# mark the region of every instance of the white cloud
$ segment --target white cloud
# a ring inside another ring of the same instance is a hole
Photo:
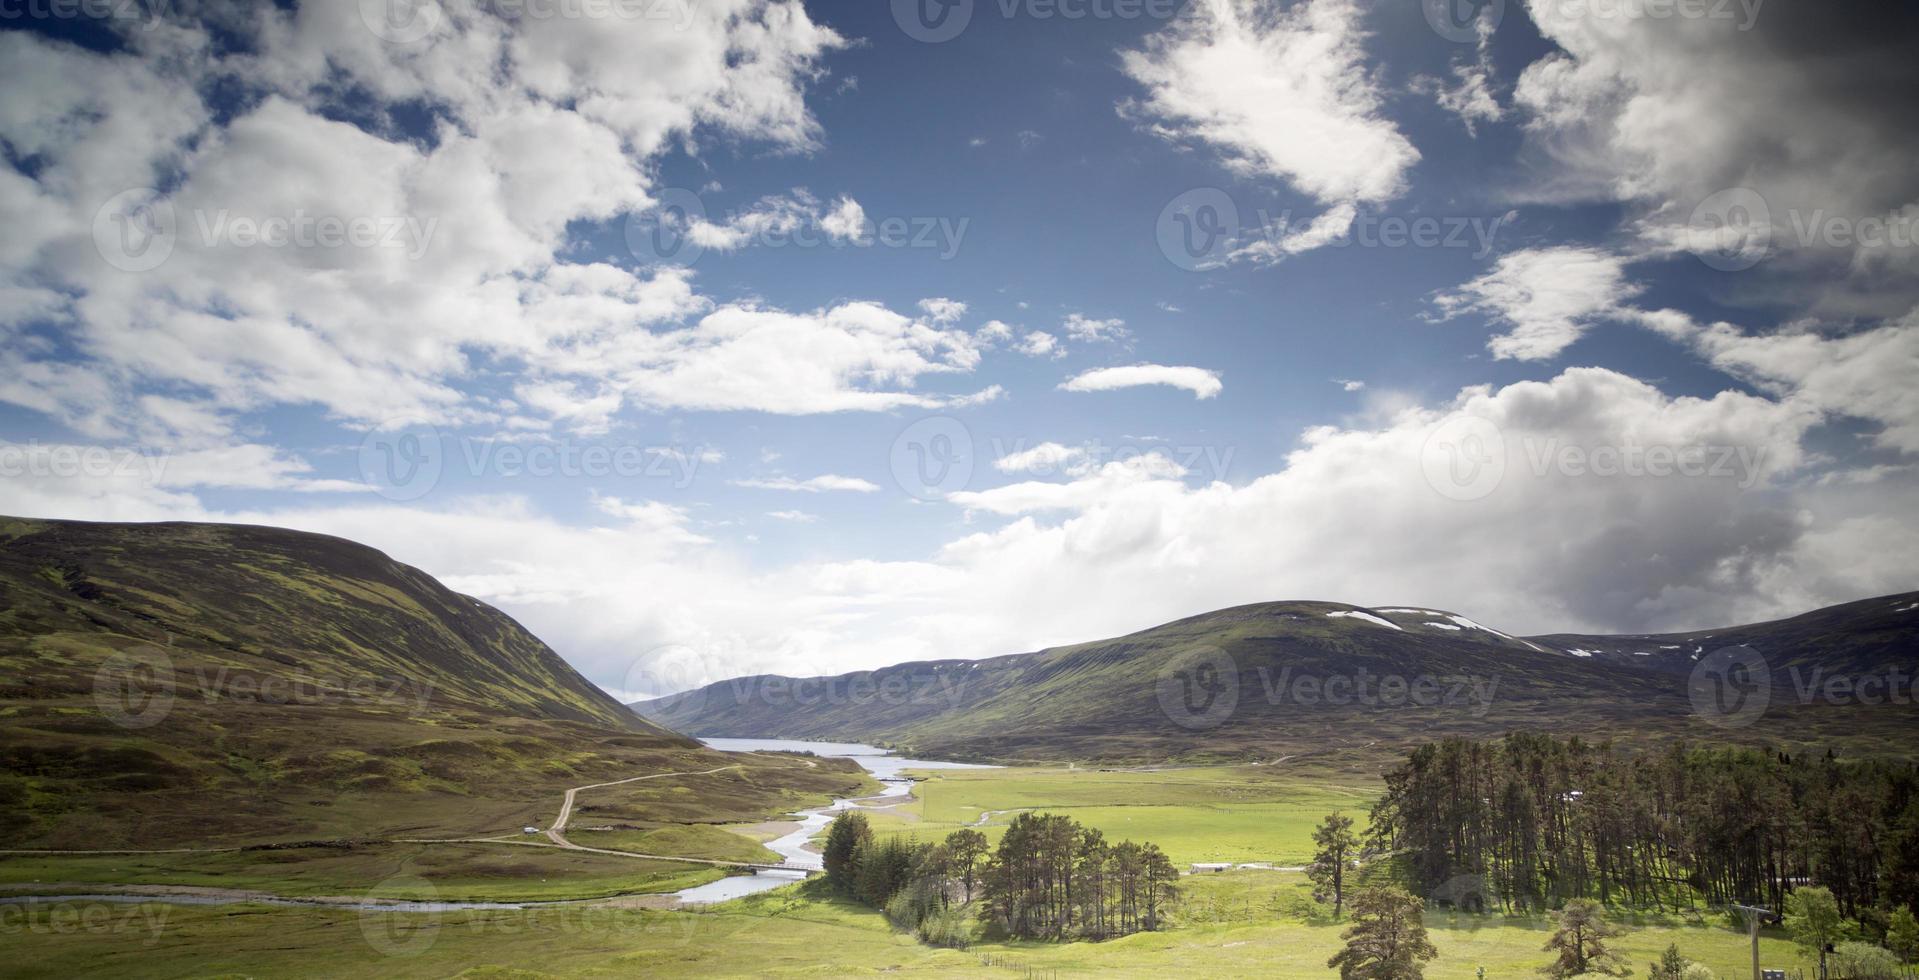
[[[789,477],[756,478],[734,481],[734,485],[749,488],[816,493],[832,491],[848,491],[866,493],[876,492],[880,489],[878,485],[863,479],[838,475],[827,474],[802,480]]]
[[[1207,144],[1220,151],[1227,165],[1243,175],[1278,178],[1325,205],[1387,201],[1400,195],[1419,153],[1383,112],[1382,96],[1364,62],[1361,6],[1351,0],[1304,0],[1286,5],[1270,0],[1196,0],[1176,22],[1149,38],[1142,50],[1123,52],[1122,67],[1147,93],[1143,99],[1123,105],[1123,111],[1170,139]]]
[[[1086,342],[1095,342],[1118,341],[1126,339],[1129,335],[1123,320],[1116,318],[1105,319],[1088,317],[1081,313],[1075,312],[1068,314],[1062,324],[1062,328],[1071,339]]]
[[[1919,153],[1919,138],[1905,110],[1919,95],[1919,75],[1911,71],[1912,20],[1837,13],[1827,5],[1730,5],[1722,16],[1661,18],[1639,16],[1599,17],[1552,0],[1529,0],[1527,7],[1544,36],[1559,47],[1524,70],[1514,92],[1515,107],[1525,119],[1537,183],[1523,195],[1553,201],[1623,201],[1638,211],[1636,225],[1657,248],[1682,239],[1696,209],[1727,188],[1751,188],[1765,202],[1778,255],[1765,277],[1748,277],[1735,285],[1763,297],[1791,293],[1849,315],[1892,316],[1910,308],[1919,292],[1919,251],[1801,241],[1788,231],[1791,215],[1854,218],[1892,215],[1919,202],[1919,177],[1910,163]]]
[[[813,523],[819,520],[818,515],[798,510],[780,510],[766,512],[766,516],[783,521],[795,523]]]
[[[913,659],[987,656],[1119,634],[1207,609],[1278,598],[1331,597],[1371,605],[1411,602],[1458,611],[1507,631],[1692,629],[1756,620],[1908,587],[1919,566],[1919,506],[1911,472],[1889,468],[1872,481],[1800,480],[1817,461],[1801,443],[1820,415],[1787,399],[1727,391],[1709,399],[1675,397],[1612,371],[1582,367],[1546,381],[1467,389],[1446,405],[1407,408],[1376,424],[1310,429],[1281,468],[1242,485],[1188,486],[1186,471],[1157,454],[957,496],[952,504],[1005,523],[951,540],[923,561],[802,562],[764,571],[743,554],[692,531],[683,508],[602,498],[595,505],[610,523],[585,527],[556,521],[516,498],[455,498],[408,506],[377,502],[221,512],[185,492],[133,479],[107,489],[64,481],[0,480],[0,512],[98,519],[213,519],[292,526],[362,540],[507,610],[606,688],[630,691],[629,677],[676,650],[669,690],[764,670],[812,676]],[[1566,449],[1588,454],[1625,447],[1730,447],[1744,452],[1724,475],[1602,476],[1553,464]],[[1483,497],[1461,500],[1433,481],[1434,444],[1467,417],[1491,425],[1504,475]]]
[[[1502,256],[1493,270],[1434,300],[1445,319],[1469,312],[1481,312],[1510,327],[1508,331],[1493,338],[1488,347],[1500,359],[1538,360],[1553,357],[1577,340],[1594,320],[1619,313],[1620,304],[1640,289],[1625,277],[1626,258],[1598,249],[1574,246],[1526,249]]]
[[[1095,392],[1150,385],[1164,385],[1190,390],[1200,400],[1216,397],[1223,388],[1217,372],[1191,366],[1168,366],[1153,364],[1136,365],[1089,370],[1062,383],[1059,387],[1063,390],[1077,392]]]
[[[0,58],[21,73],[0,95],[0,138],[37,163],[31,179],[8,169],[0,190],[9,230],[0,285],[0,336],[7,337],[5,400],[50,413],[92,435],[139,435],[154,422],[139,399],[164,392],[177,422],[192,418],[193,438],[218,438],[234,416],[274,406],[311,404],[359,425],[410,416],[453,425],[504,421],[498,404],[475,394],[477,361],[518,363],[521,409],[588,432],[603,429],[620,406],[681,404],[680,378],[711,370],[711,359],[763,357],[757,339],[715,339],[712,325],[771,312],[714,308],[680,268],[641,271],[562,259],[574,222],[610,221],[653,205],[652,161],[664,148],[718,138],[802,153],[817,145],[817,127],[803,101],[821,58],[846,43],[791,0],[719,0],[689,8],[681,30],[661,30],[644,19],[502,18],[474,10],[448,13],[436,33],[411,46],[386,43],[366,28],[354,4],[310,4],[221,20],[237,41],[213,45],[204,26],[179,20],[125,34],[126,51],[101,55],[15,31],[0,37]],[[790,412],[876,410],[938,399],[874,386],[909,383],[924,370],[967,370],[977,357],[964,338],[904,325],[882,329],[829,313],[805,317],[813,336],[777,331],[777,341],[815,345],[853,358],[808,379],[817,386],[768,406],[738,388],[713,400],[725,406]],[[159,208],[175,217],[164,263],[143,273],[115,268],[114,213],[101,207],[126,190],[158,184],[171,188]],[[798,214],[834,235],[849,230],[860,209],[847,197],[827,211],[797,194],[700,232],[721,248]],[[328,247],[295,235],[282,247],[253,246],[244,229],[303,216],[373,227],[371,247]],[[67,323],[80,368],[52,364],[13,332],[29,318]],[[401,103],[427,106],[445,123],[423,140],[341,118],[380,119]],[[232,119],[220,119],[200,97],[216,80],[246,95]],[[340,91],[354,91],[354,112],[336,112]],[[108,237],[96,248],[96,215]],[[704,313],[699,327],[672,329]]]
[[[1061,470],[1072,470],[1090,461],[1087,452],[1080,447],[1068,447],[1055,442],[1044,442],[1033,447],[1007,453],[994,460],[993,465],[999,471],[1008,473],[1023,472],[1051,472]]]
[[[1919,390],[1910,382],[1919,366],[1919,310],[1895,322],[1828,336],[1803,328],[1755,336],[1725,322],[1703,325],[1676,311],[1664,310],[1636,314],[1645,325],[1696,350],[1714,367],[1779,396],[1782,403],[1804,407],[1826,418],[1852,417],[1876,423],[1881,428],[1872,438],[1879,447],[1908,454],[1919,454]]]
[[[825,210],[817,199],[802,190],[791,194],[770,196],[718,223],[695,217],[685,230],[690,240],[701,247],[722,251],[734,251],[753,244],[761,245],[800,240],[798,234],[804,229],[817,228],[831,241],[859,240],[865,233],[864,209],[851,197],[841,196],[830,210]]]
[[[1060,348],[1054,335],[1043,331],[1032,331],[1025,334],[1015,349],[1024,354],[1034,357],[1063,357],[1065,353],[1064,349]]]
[[[1453,78],[1449,81],[1427,76],[1416,77],[1413,82],[1414,91],[1431,96],[1438,105],[1458,118],[1470,134],[1477,135],[1477,128],[1480,123],[1501,121],[1507,114],[1493,93],[1490,62],[1484,58],[1474,63],[1457,62],[1452,66]]]
[[[862,238],[865,232],[866,220],[864,210],[858,202],[847,196],[842,196],[836,203],[833,209],[820,219],[821,226],[832,238],[840,240],[856,240]]]
[[[940,297],[923,299],[918,304],[920,308],[935,325],[948,325],[958,320],[967,311],[967,303]]]

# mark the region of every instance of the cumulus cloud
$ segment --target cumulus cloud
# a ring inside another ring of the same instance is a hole
[[[919,307],[933,323],[943,325],[953,323],[967,311],[966,303],[942,297],[922,299],[919,303]],[[981,332],[987,332],[984,327]]]
[[[749,672],[830,673],[911,659],[988,656],[1118,634],[1231,603],[1302,597],[1449,607],[1507,631],[1692,629],[1765,618],[1908,587],[1919,567],[1919,501],[1910,471],[1889,466],[1870,480],[1806,480],[1819,464],[1804,438],[1825,416],[1790,397],[1726,391],[1710,398],[1674,397],[1614,371],[1580,367],[1543,381],[1467,389],[1440,405],[1408,407],[1373,424],[1309,429],[1281,467],[1243,485],[1197,484],[1170,456],[1151,454],[950,496],[950,505],[1000,523],[952,539],[918,561],[806,562],[761,570],[733,546],[693,529],[687,510],[656,502],[597,499],[600,522],[562,523],[519,498],[459,497],[435,502],[295,504],[262,511],[208,508],[191,491],[130,479],[110,492],[78,492],[71,481],[0,480],[0,511],[86,518],[233,520],[304,528],[366,541],[512,613],[607,689],[659,693]],[[1031,473],[1074,455],[1062,442],[1009,454],[1005,472]],[[1460,486],[1459,449],[1496,478]],[[756,481],[791,490],[811,481]],[[1857,369],[1857,356],[1826,359]]]
[[[1445,319],[1469,312],[1484,313],[1509,329],[1491,340],[1488,347],[1498,359],[1539,360],[1555,356],[1576,341],[1595,320],[1618,313],[1621,302],[1635,295],[1640,288],[1626,278],[1628,259],[1604,250],[1580,246],[1560,246],[1521,250],[1500,257],[1493,270],[1435,298],[1435,304]]]
[[[824,56],[847,43],[792,0],[718,0],[689,7],[681,30],[659,30],[645,19],[501,18],[483,10],[448,7],[432,33],[412,44],[389,44],[366,26],[354,4],[308,4],[216,20],[235,41],[214,45],[210,25],[181,18],[125,27],[124,50],[100,54],[19,31],[0,36],[0,59],[20,70],[0,98],[0,137],[34,169],[5,168],[0,194],[9,229],[0,302],[8,375],[0,396],[101,437],[154,437],[155,417],[139,399],[163,394],[195,440],[224,439],[234,417],[278,405],[318,405],[334,417],[367,426],[402,417],[459,425],[503,422],[507,407],[481,394],[480,361],[518,366],[517,411],[596,432],[624,405],[744,408],[785,412],[876,410],[937,400],[902,390],[925,372],[968,371],[978,358],[966,336],[855,304],[809,315],[716,304],[695,292],[689,271],[566,260],[570,227],[654,208],[653,159],[666,148],[711,138],[752,141],[780,152],[809,152],[819,133],[804,98]],[[829,207],[799,192],[769,199],[726,221],[692,223],[693,240],[723,250],[800,221],[844,237],[864,220],[857,202],[843,196]],[[827,352],[826,364],[794,386],[766,385],[751,365],[793,353],[796,346]],[[377,121],[401,105],[424,106],[445,123],[419,135]],[[756,385],[697,392],[697,379],[743,366]],[[245,96],[228,115],[203,94],[222,86]],[[60,346],[35,342],[47,328],[65,335]]]
[[[1069,379],[1058,386],[1063,390],[1075,392],[1107,391],[1139,386],[1158,385],[1172,386],[1190,391],[1201,400],[1217,396],[1224,387],[1216,371],[1188,366],[1169,366],[1153,364],[1134,365],[1090,370]]]
[[[1700,218],[1751,221],[1779,254],[1767,282],[1741,283],[1761,295],[1792,293],[1840,313],[1892,316],[1911,308],[1919,291],[1919,250],[1810,238],[1791,227],[1819,215],[1851,220],[1894,217],[1919,202],[1919,177],[1909,163],[1919,154],[1919,133],[1908,123],[1906,108],[1919,98],[1919,71],[1909,53],[1919,37],[1919,13],[1905,7],[1818,4],[1729,5],[1718,17],[1593,16],[1568,4],[1531,0],[1526,5],[1542,34],[1559,49],[1524,69],[1513,100],[1525,123],[1539,181],[1527,194],[1550,201],[1623,201],[1638,208],[1640,234],[1658,248],[1682,243]],[[1732,188],[1750,188],[1765,205],[1736,215],[1695,213],[1716,208],[1714,195]],[[1787,268],[1801,273],[1790,282],[1777,281]]]
[[[1021,353],[1034,357],[1049,357],[1056,358],[1065,356],[1065,350],[1059,346],[1057,339],[1054,335],[1043,331],[1030,331],[1023,336],[1015,348]]]
[[[1830,419],[1849,417],[1878,424],[1879,430],[1871,436],[1879,448],[1919,455],[1919,391],[1909,382],[1919,370],[1919,312],[1866,329],[1828,335],[1803,327],[1767,334],[1752,334],[1729,323],[1700,324],[1677,310],[1638,312],[1635,317],[1656,331],[1693,348],[1715,367],[1778,396],[1783,403],[1801,406]]]
[[[1167,139],[1206,145],[1218,151],[1227,165],[1240,174],[1278,179],[1323,204],[1343,207],[1399,197],[1419,153],[1382,110],[1382,95],[1365,65],[1361,6],[1352,0],[1199,0],[1139,49],[1122,54],[1122,68],[1147,91],[1142,98],[1122,104],[1123,112]],[[1296,240],[1294,245],[1323,244],[1332,233],[1319,225],[1320,234]]]

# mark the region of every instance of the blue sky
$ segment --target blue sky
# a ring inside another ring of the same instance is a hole
[[[1442,5],[1263,0],[1126,3],[959,3],[965,30],[929,44],[909,3],[651,2],[617,7],[426,4],[409,19],[368,4],[7,21],[0,56],[15,83],[0,97],[6,381],[0,383],[0,511],[61,518],[248,520],[337,533],[373,544],[517,615],[603,687],[637,696],[751,671],[830,672],[914,657],[991,655],[1110,634],[1237,602],[1295,597],[1441,606],[1514,630],[1678,630],[1912,588],[1911,454],[1916,450],[1912,128],[1895,124],[1913,89],[1900,47],[1911,18],[1784,3],[1506,3]],[[911,476],[927,453],[962,464],[932,487]],[[1191,221],[1214,231],[1196,257],[1179,243]]]

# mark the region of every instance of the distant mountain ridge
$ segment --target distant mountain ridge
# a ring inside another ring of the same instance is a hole
[[[1422,606],[1359,607],[1329,602],[1269,602],[1217,610],[1113,639],[975,661],[916,662],[825,678],[743,677],[630,706],[650,719],[692,735],[880,741],[928,754],[981,759],[1135,760],[1169,758],[1265,758],[1301,754],[1359,756],[1367,746],[1395,746],[1447,733],[1488,735],[1528,727],[1607,736],[1712,735],[1716,728],[1693,709],[1687,686],[1696,659],[1723,645],[1747,644],[1765,653],[1775,673],[1817,662],[1832,670],[1877,670],[1893,662],[1918,663],[1919,592],[1841,605],[1779,622],[1669,636],[1513,636],[1449,611]],[[1813,724],[1804,734],[1851,735],[1837,717],[1782,703],[1777,710]],[[1234,705],[1215,717],[1191,710],[1230,691]],[[1740,734],[1744,738],[1769,737],[1772,728]]]

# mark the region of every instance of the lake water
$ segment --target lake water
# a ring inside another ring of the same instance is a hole
[[[979,765],[903,758],[877,747],[863,744],[779,739],[707,738],[700,741],[718,751],[735,752],[781,751],[810,752],[816,756],[852,759],[882,782],[882,792],[860,800],[836,799],[831,805],[793,814],[800,822],[797,830],[764,844],[790,864],[811,869],[822,868],[822,856],[806,846],[840,811],[851,809],[884,809],[906,801],[914,781],[901,774],[906,769],[990,768]],[[675,893],[683,904],[702,904],[724,901],[787,885],[806,877],[802,871],[763,871],[748,875],[730,877]]]

